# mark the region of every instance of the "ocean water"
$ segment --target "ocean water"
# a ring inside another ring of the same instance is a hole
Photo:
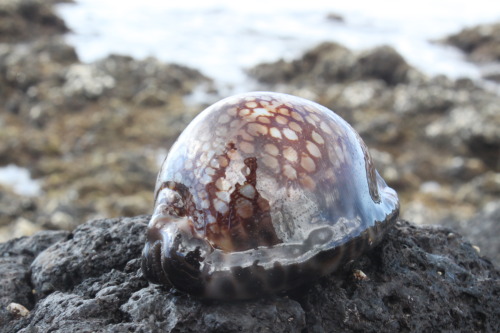
[[[445,74],[452,78],[465,77],[476,79],[480,78],[480,69],[466,61],[458,50],[431,42],[458,31],[467,26],[500,21],[500,1],[482,0],[423,0],[408,2],[394,0],[374,1],[363,0],[333,1],[312,0],[302,1],[290,1],[256,0],[244,2],[225,0],[189,0],[175,1],[147,0],[136,1],[124,0],[77,0],[77,4],[59,4],[56,9],[73,32],[66,37],[70,44],[74,45],[81,60],[89,63],[112,53],[129,55],[139,58],[154,56],[166,62],[173,62],[196,68],[216,80],[220,88],[229,93],[243,92],[254,88],[246,76],[244,70],[259,63],[298,57],[306,50],[324,41],[335,41],[355,50],[360,50],[384,44],[392,45],[405,57],[407,61],[429,75]],[[36,195],[40,193],[39,181],[31,179],[28,170],[14,165],[0,168],[0,183],[10,187],[20,195]],[[343,21],[328,19],[329,14],[341,15]]]
[[[338,1],[309,0],[305,1],[290,1],[256,0],[249,2],[222,0],[207,1],[199,0],[168,1],[152,0],[132,1],[120,0],[78,0],[78,4],[62,4],[56,7],[73,32],[66,39],[75,46],[82,61],[90,62],[112,53],[131,55],[138,58],[154,56],[164,61],[182,64],[199,69],[222,85],[233,86],[234,92],[245,91],[247,80],[243,70],[261,62],[295,58],[308,49],[323,41],[335,41],[355,50],[361,50],[383,44],[392,45],[413,65],[430,75],[443,74],[453,78],[461,77],[480,78],[480,73],[477,67],[465,61],[463,55],[453,48],[431,43],[467,26],[500,21],[500,1],[482,0],[423,0],[407,2],[393,0],[377,1],[360,0]],[[328,19],[329,14],[341,15],[343,21]]]
[[[15,193],[19,195],[26,196],[35,196],[41,193],[40,181],[32,179],[29,170],[25,168],[22,168],[13,164],[8,165],[0,168],[0,185],[10,188]]]

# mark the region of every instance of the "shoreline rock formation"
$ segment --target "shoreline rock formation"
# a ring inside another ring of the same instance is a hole
[[[15,239],[0,245],[0,286],[0,319],[2,332],[71,331],[134,332],[191,332],[195,331],[216,332],[254,332],[265,330],[280,332],[385,331],[389,332],[441,330],[495,332],[500,329],[500,272],[488,259],[479,256],[476,249],[462,237],[450,229],[439,227],[420,227],[400,219],[381,244],[355,262],[348,263],[340,273],[322,278],[314,283],[272,298],[235,302],[220,302],[199,300],[163,286],[148,284],[140,269],[140,253],[145,240],[146,224],[150,216],[93,220],[81,225],[72,233],[61,231],[45,231],[34,236]],[[6,306],[17,302],[30,312],[24,317]]]

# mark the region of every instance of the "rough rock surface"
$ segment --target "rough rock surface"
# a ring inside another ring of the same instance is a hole
[[[12,302],[20,304],[26,307],[33,307],[35,298],[32,290],[32,286],[30,280],[30,266],[37,255],[53,244],[61,240],[66,239],[69,233],[65,231],[43,231],[31,237],[25,237],[14,239],[5,243],[0,244],[0,307],[0,323],[5,323],[8,317],[6,306]]]
[[[156,173],[163,157],[177,135],[204,105],[188,102],[186,97],[195,91],[211,91],[212,81],[196,70],[175,64],[165,64],[154,58],[137,60],[127,56],[113,55],[89,64],[80,62],[74,48],[63,41],[60,30],[31,27],[39,32],[27,40],[22,37],[23,33],[10,33],[11,39],[0,39],[0,166],[12,164],[29,169],[32,177],[41,180],[43,195],[30,198],[19,198],[16,204],[16,194],[6,189],[0,193],[0,242],[15,237],[21,233],[30,234],[41,229],[57,229],[70,230],[89,218],[136,215],[149,212]],[[46,12],[56,17],[51,7],[52,1],[26,0],[0,1],[0,29],[10,21],[1,16],[3,7],[9,14],[24,12],[27,6],[37,13]],[[30,27],[37,22],[21,15],[15,17],[14,21]],[[30,207],[23,211],[22,202]]]
[[[481,62],[490,61],[500,61],[500,23],[493,24],[485,24],[473,27],[463,29],[463,30],[455,34],[448,36],[445,40],[446,42],[459,48],[465,52],[475,61]]]
[[[382,46],[362,53],[356,54],[340,44],[329,42],[325,42],[305,53],[301,58],[288,62],[281,60],[277,63],[262,64],[250,69],[248,73],[262,82],[272,84],[293,81],[296,86],[307,86],[312,87],[331,82],[360,81],[358,80],[380,79],[390,86],[406,81],[412,69],[401,56],[392,47]],[[313,86],[311,84],[310,78],[315,78]]]
[[[462,234],[467,234],[467,238],[471,241],[472,244],[480,244],[479,248],[480,253],[491,258],[493,262],[500,263],[500,241],[497,239],[500,234],[500,199],[487,204],[471,218],[467,220],[455,221],[449,221],[445,220],[440,223],[447,227],[453,228]]]
[[[94,220],[80,226],[71,235],[65,232],[47,231],[28,238],[15,239],[0,245],[3,255],[0,263],[1,281],[1,287],[0,330],[4,332],[248,332],[416,332],[431,331],[498,332],[500,328],[500,273],[488,259],[480,257],[474,248],[460,236],[449,229],[432,227],[419,227],[402,220],[389,232],[385,240],[368,254],[349,264],[336,276],[327,276],[310,285],[273,298],[239,302],[218,302],[198,300],[169,288],[149,284],[142,276],[139,257],[145,238],[145,231],[148,215],[139,217]],[[14,315],[5,308],[11,302],[19,303],[31,311],[24,317]],[[13,276],[22,276],[14,282]]]
[[[31,19],[37,17],[58,17],[50,5],[58,0],[7,0],[0,3],[0,31],[11,31],[0,39],[0,166],[12,164],[29,169],[32,177],[40,181],[44,195],[28,198],[17,195],[7,188],[0,189],[0,241],[46,229],[72,230],[81,223],[91,218],[136,215],[150,212],[155,176],[162,160],[175,138],[191,119],[213,101],[227,96],[216,96],[211,80],[196,70],[175,64],[166,64],[153,58],[139,60],[120,55],[111,55],[96,62],[85,64],[80,62],[74,48],[62,39],[63,28],[41,28],[37,22],[63,22],[58,20]],[[256,89],[286,92],[317,101],[340,114],[358,131],[369,148],[377,168],[389,185],[397,190],[402,202],[402,216],[418,224],[445,223],[466,233],[484,253],[498,244],[497,237],[484,223],[467,223],[500,198],[500,96],[469,79],[452,80],[443,76],[427,77],[411,66],[393,49],[387,46],[356,52],[336,43],[322,43],[293,60],[260,65],[248,71],[257,82]],[[495,29],[489,28],[470,34],[467,44],[479,44],[495,38]],[[12,24],[29,28],[18,30],[1,28]],[[39,16],[20,15],[29,8]]]
[[[9,42],[23,40],[29,40],[43,35],[67,32],[68,30],[63,20],[53,13],[50,3],[60,2],[69,2],[71,1],[45,0],[4,0],[0,2],[0,42]]]
[[[450,35],[440,42],[442,42],[455,46],[464,52],[471,61],[482,65],[482,71],[485,78],[500,82],[500,23],[496,23],[492,24],[484,24],[472,27],[466,28],[455,34]]]

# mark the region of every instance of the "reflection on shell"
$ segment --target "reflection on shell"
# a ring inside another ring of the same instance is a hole
[[[148,241],[144,249],[143,270],[150,281],[173,284],[177,289],[210,298],[248,298],[274,293],[294,287],[310,279],[334,271],[343,261],[357,257],[364,249],[374,245],[397,216],[399,205],[396,193],[386,185],[374,167],[365,144],[351,126],[329,109],[307,100],[284,94],[257,92],[227,98],[206,109],[186,128],[172,148],[160,171],[155,192],[156,207],[149,226]]]

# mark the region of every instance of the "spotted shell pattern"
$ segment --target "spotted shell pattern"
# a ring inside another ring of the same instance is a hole
[[[374,167],[365,144],[349,124],[332,111],[316,103],[290,95],[266,92],[253,92],[227,98],[211,106],[198,115],[182,133],[170,151],[159,172],[155,192],[155,210],[148,227],[147,241],[143,253],[143,272],[150,281],[169,285],[197,296],[214,299],[245,299],[281,292],[333,271],[344,262],[355,258],[378,242],[398,215],[399,204],[396,192],[387,186]]]

